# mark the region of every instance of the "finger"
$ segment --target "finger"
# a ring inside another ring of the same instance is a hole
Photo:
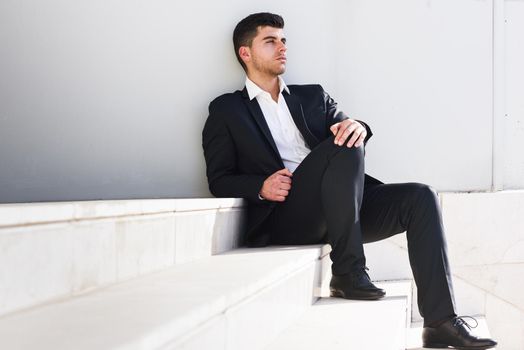
[[[355,147],[361,147],[364,142],[366,136],[366,132],[362,132],[364,133],[361,133],[359,138],[355,144]]]
[[[334,143],[337,144],[339,138],[343,132],[350,124],[347,123],[347,120],[346,119],[345,121],[335,124],[331,127],[336,126],[336,129],[332,130],[335,136]]]
[[[291,188],[291,185],[290,184],[282,183],[280,185],[280,189],[284,190],[288,190],[288,192]]]
[[[285,201],[285,197],[281,196],[276,196],[274,199],[274,201],[280,202],[284,202]]]
[[[271,190],[274,193],[280,192],[278,191],[282,190],[289,190],[291,189],[291,185],[290,183],[278,182],[279,181],[272,183]]]
[[[338,145],[343,145],[349,136],[350,135],[355,131],[356,127],[356,125],[352,124],[347,128],[345,129],[342,135],[339,140]]]
[[[289,191],[285,190],[281,190],[277,191],[276,195],[279,196],[287,197],[289,193]]]
[[[276,172],[276,174],[287,176],[292,176],[292,173],[288,170],[290,169],[284,168]]]
[[[292,182],[291,178],[286,176],[279,176],[278,179],[279,182],[282,183],[286,183],[291,184]]]
[[[350,125],[344,125],[340,126],[337,133],[335,137],[335,144],[340,144],[340,141],[343,136],[343,135],[345,131],[348,127]]]
[[[337,123],[335,124],[330,127],[330,129],[334,136],[335,134],[335,137],[337,133],[340,125],[340,123]]]
[[[359,139],[360,135],[361,134],[356,132],[358,131],[354,131],[352,135],[347,144],[347,147],[352,147],[357,140]]]

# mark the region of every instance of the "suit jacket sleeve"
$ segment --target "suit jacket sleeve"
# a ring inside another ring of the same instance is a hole
[[[344,120],[350,118],[344,112],[339,109],[337,103],[329,95],[329,94],[322,89],[324,96],[324,102],[326,105],[326,109],[328,117],[328,133],[331,134],[331,131],[329,131],[329,127]],[[364,145],[371,138],[373,134],[368,124],[360,120],[355,120],[362,124],[366,129],[367,135],[364,141]]]
[[[203,142],[204,156],[207,166],[206,170],[210,192],[217,197],[232,197],[237,198],[242,197],[256,203],[260,203],[264,202],[258,198],[258,194],[267,176],[261,175],[240,174],[237,170],[237,163],[235,147],[227,125],[224,119],[220,114],[216,112],[212,102],[209,107],[209,116],[205,124],[203,131]]]

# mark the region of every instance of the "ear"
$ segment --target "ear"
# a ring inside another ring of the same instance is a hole
[[[251,56],[250,49],[248,46],[241,46],[239,49],[239,55],[244,62],[245,63],[249,62],[251,60]]]

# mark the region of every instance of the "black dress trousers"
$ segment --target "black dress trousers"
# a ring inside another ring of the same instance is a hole
[[[429,186],[416,183],[392,184],[365,183],[364,166],[364,147],[335,146],[333,135],[314,148],[293,173],[291,190],[285,201],[278,203],[264,225],[271,234],[270,243],[280,245],[301,245],[327,243],[331,245],[332,274],[342,275],[365,266],[366,262],[362,243],[378,241],[406,231],[410,263],[418,292],[418,307],[426,325],[430,323],[456,314],[445,237],[437,194]]]

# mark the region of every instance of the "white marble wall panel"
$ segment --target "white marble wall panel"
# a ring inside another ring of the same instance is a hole
[[[406,246],[406,238],[404,233],[400,234],[385,240],[377,242],[365,244],[364,248],[366,256],[366,263],[370,270],[369,271],[370,277],[374,280],[389,280],[408,279],[412,278],[412,274],[409,262],[409,258]]]
[[[82,292],[99,287],[113,282],[118,279],[116,246],[117,240],[117,236],[115,232],[115,222],[108,220],[100,220],[100,221],[72,223],[68,229],[68,233],[72,242],[72,259],[71,280],[73,292]]]
[[[182,263],[205,257],[212,255],[213,239],[213,234],[215,230],[215,224],[217,221],[217,210],[204,210],[195,212],[184,212],[175,214],[175,263]]]
[[[524,312],[510,303],[504,301],[488,293],[486,303],[486,318],[491,334],[499,343],[498,349],[509,350],[522,350],[524,347]]]
[[[524,191],[504,191],[493,193],[445,193],[441,194],[444,222],[447,233],[450,256],[453,261],[454,266],[480,265],[508,263],[524,263]]]
[[[115,221],[115,225],[118,280],[122,280],[166,267],[173,264],[175,254],[174,250],[175,244],[175,219],[173,215],[155,215]]]
[[[174,215],[132,217],[129,219],[82,221],[65,224],[42,225],[3,229],[0,234],[0,301],[0,314],[31,306],[46,300],[75,293],[79,293],[165,267],[174,264]]]
[[[67,225],[46,225],[37,229],[31,228],[21,228],[5,229],[0,232],[0,314],[4,314],[21,308],[33,305],[38,302],[71,292],[72,288],[71,279],[73,271],[73,239]]]
[[[244,229],[244,210],[239,208],[237,209],[221,209],[217,211],[214,228],[212,243],[212,253],[217,254],[231,250],[238,247],[242,244],[242,239],[241,234]]]
[[[468,316],[482,315],[486,315],[486,303],[487,293],[483,290],[467,282],[454,274],[453,279],[454,293],[456,305],[456,310],[458,315],[470,315]],[[422,316],[420,315],[417,303],[417,299],[418,295],[416,286],[413,282],[412,298],[411,321],[414,322],[422,322],[423,320]]]
[[[454,274],[458,276],[481,289],[502,299],[510,302],[515,306],[524,311],[524,263],[519,264],[497,264],[481,266],[465,266],[455,267]]]
[[[455,274],[453,277],[454,292],[456,303],[457,313],[460,315],[486,315],[486,301],[488,292],[468,282],[464,279]]]

